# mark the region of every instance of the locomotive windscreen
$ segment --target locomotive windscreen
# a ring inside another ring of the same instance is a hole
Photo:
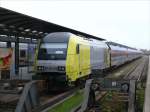
[[[54,32],[56,33],[51,33],[49,34],[41,40],[41,43],[39,51],[38,58],[40,60],[64,60],[66,59],[67,51],[67,45],[69,40],[70,34],[71,33],[63,32]]]
[[[66,59],[67,51],[67,43],[41,43],[40,49],[39,50],[38,59],[41,60],[65,60]]]

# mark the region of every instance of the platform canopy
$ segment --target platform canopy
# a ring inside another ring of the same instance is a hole
[[[21,39],[22,38],[26,39],[30,38],[35,39],[39,39],[43,37],[49,33],[54,32],[70,32],[74,34],[80,35],[89,38],[94,38],[100,40],[105,40],[103,39],[98,37],[85,33],[75,30],[68,28],[52,23],[36,18],[19,13],[13,11],[0,7],[0,32],[1,38],[0,36],[0,41],[9,41],[14,39],[12,38],[16,38],[16,37]]]

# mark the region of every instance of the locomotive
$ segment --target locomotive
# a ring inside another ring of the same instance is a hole
[[[141,56],[142,52],[136,49],[119,44],[114,43],[91,38],[87,38],[67,32],[55,32],[49,34],[43,38],[42,38],[38,44],[38,46],[35,57],[35,68],[36,74],[44,77],[51,82],[62,82],[68,84],[73,84],[79,81],[80,80],[84,80],[94,74],[98,72],[103,70],[108,69],[114,66],[119,66],[127,62],[137,58]]]

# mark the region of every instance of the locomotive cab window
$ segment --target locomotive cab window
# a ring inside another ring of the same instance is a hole
[[[41,43],[41,45],[39,51],[38,59],[41,60],[65,60],[66,59],[67,51],[67,44],[65,43]]]

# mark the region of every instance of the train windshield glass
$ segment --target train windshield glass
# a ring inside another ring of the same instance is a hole
[[[65,43],[42,43],[40,47],[39,52],[38,59],[41,60],[65,60],[66,59],[67,51],[67,44]]]

